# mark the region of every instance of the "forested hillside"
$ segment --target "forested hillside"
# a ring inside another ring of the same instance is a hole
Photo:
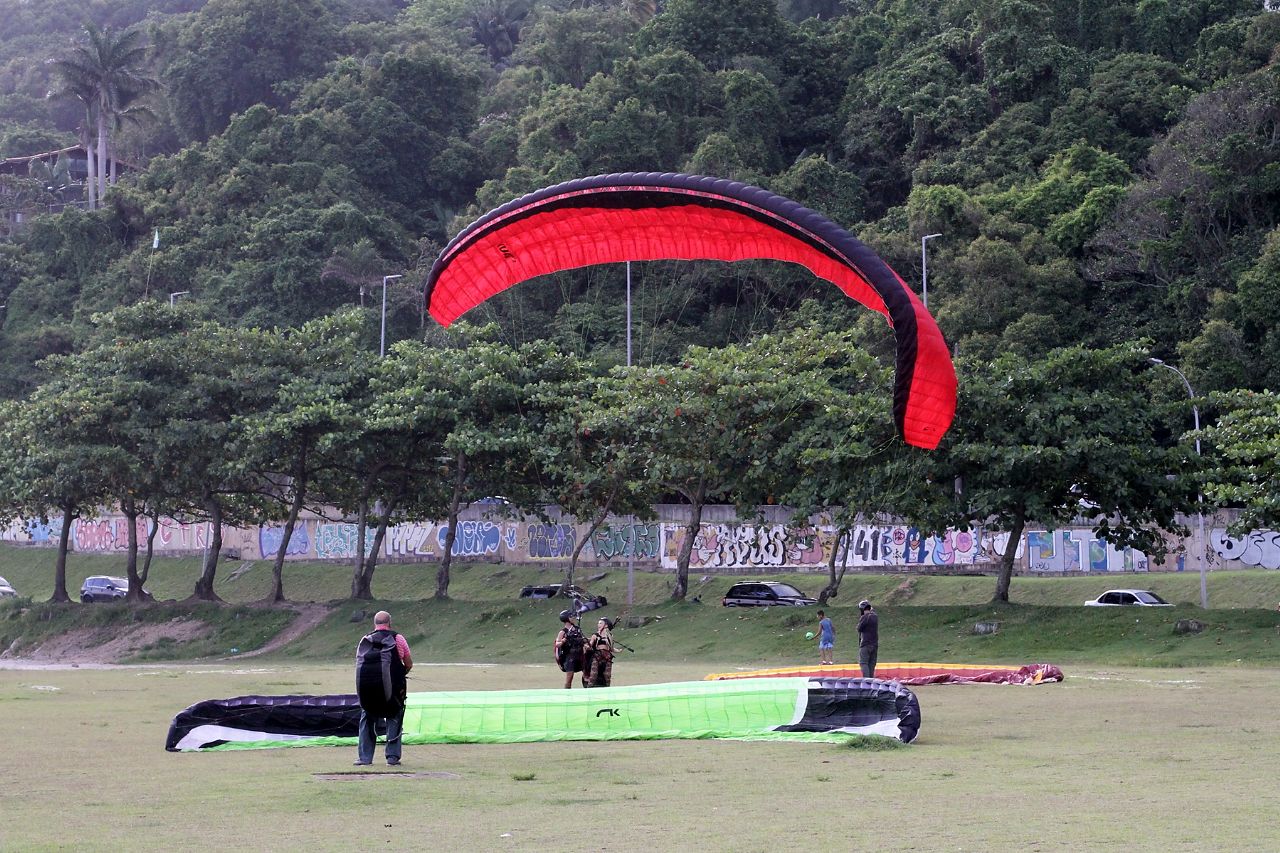
[[[387,340],[439,341],[441,332],[422,312],[421,285],[439,249],[472,218],[523,193],[566,179],[618,171],[694,172],[760,185],[821,212],[862,238],[916,288],[927,248],[928,302],[958,358],[962,396],[953,454],[920,481],[966,486],[964,514],[1020,530],[1030,512],[1045,523],[1089,505],[1120,513],[1119,528],[1167,521],[1204,482],[1162,487],[1165,471],[1189,464],[1187,393],[1236,392],[1237,466],[1213,494],[1245,503],[1257,499],[1257,459],[1274,462],[1275,399],[1264,394],[1260,426],[1248,427],[1256,392],[1280,386],[1280,16],[1258,0],[940,0],[261,0],[0,1],[0,157],[19,158],[81,144],[99,153],[82,159],[88,182],[74,180],[67,160],[34,161],[0,175],[0,398],[58,400],[117,358],[129,369],[120,336],[207,334],[309,327],[325,341],[325,317],[358,306],[364,324],[337,323],[376,353],[383,288],[388,291]],[[764,335],[846,335],[843,345],[886,355],[892,344],[884,322],[801,269],[763,261],[735,264],[648,262],[633,269],[635,364],[731,364],[736,357],[687,347],[750,346]],[[467,317],[493,323],[503,353],[572,353],[594,375],[624,361],[624,271],[617,265],[560,273],[504,293]],[[185,303],[181,320],[119,310],[146,300]],[[813,448],[849,429],[846,423],[793,448],[796,466],[819,464]],[[893,466],[885,486],[860,509],[892,507]],[[829,466],[858,465],[839,441],[825,451]],[[838,489],[806,496],[817,508],[852,497]],[[1180,369],[1190,382],[1148,367],[1152,358]],[[1132,448],[1170,450],[1181,443],[1181,462]],[[721,494],[742,499],[751,491],[742,479]],[[815,353],[812,370],[829,369],[830,353]],[[698,428],[714,435],[728,410]]]
[[[85,113],[72,98],[46,98],[60,89],[51,61],[66,55],[88,19],[113,35],[135,26],[149,45],[144,71],[156,81],[137,116],[121,116],[112,147],[142,170],[126,174],[95,211],[41,218],[0,246],[3,394],[22,395],[38,380],[37,358],[75,348],[90,314],[185,289],[221,321],[290,326],[360,301],[385,274],[410,271],[393,289],[392,334],[416,337],[421,319],[415,290],[436,251],[471,216],[529,190],[563,179],[612,171],[693,171],[760,184],[821,211],[863,237],[911,282],[920,280],[920,236],[942,233],[929,243],[930,305],[961,352],[1037,351],[1068,343],[1107,344],[1146,336],[1202,390],[1275,386],[1280,370],[1277,332],[1280,74],[1274,64],[1280,17],[1247,0],[1171,0],[1167,2],[875,2],[468,0],[239,0],[70,3],[3,1],[0,11],[0,154],[10,158],[74,144]],[[829,288],[785,267],[655,264],[637,271],[637,360],[670,360],[689,342],[716,344],[751,337],[810,296],[846,310]],[[490,309],[513,341],[544,335],[617,361],[622,332],[618,270],[597,269],[521,290]],[[8,177],[4,203],[11,208],[33,198]]]

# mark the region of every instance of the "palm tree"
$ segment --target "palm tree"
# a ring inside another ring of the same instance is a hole
[[[124,116],[137,109],[135,102],[159,84],[142,70],[147,55],[141,31],[133,28],[117,33],[90,23],[85,26],[87,42],[74,46],[69,57],[53,61],[53,66],[62,84],[56,95],[74,97],[86,107],[86,128],[85,139],[89,162],[88,179],[90,208],[106,191],[111,155],[109,132]],[[87,138],[91,130],[96,130],[96,146]]]

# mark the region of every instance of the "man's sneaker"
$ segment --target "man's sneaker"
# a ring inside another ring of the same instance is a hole
[[[386,760],[389,766],[398,766],[401,762],[399,758],[391,758]]]
[[[364,766],[371,765],[371,761],[362,760],[358,760],[353,763],[353,766]]]

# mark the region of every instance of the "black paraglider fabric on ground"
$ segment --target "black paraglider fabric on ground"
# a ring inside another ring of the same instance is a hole
[[[199,702],[178,713],[172,721],[166,742],[166,750],[177,751],[184,748],[178,745],[198,728],[207,727],[199,737],[201,749],[234,740],[241,740],[245,737],[218,737],[217,731],[260,733],[264,741],[274,735],[284,738],[317,737],[357,737],[360,713],[359,698],[353,694],[319,696],[302,695],[280,696],[248,696]]]
[[[780,729],[787,731],[828,731],[834,728],[865,726],[871,726],[881,721],[898,717],[901,741],[908,743],[915,739],[921,724],[921,716],[918,701],[914,693],[897,682],[871,678],[814,678],[810,683],[818,686],[810,689],[805,713],[800,723]]]

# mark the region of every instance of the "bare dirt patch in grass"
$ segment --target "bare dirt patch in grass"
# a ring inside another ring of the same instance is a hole
[[[223,660],[232,660],[268,654],[282,648],[297,639],[307,634],[321,623],[332,611],[331,607],[321,604],[301,604],[290,608],[298,613],[297,617],[282,631],[261,648],[223,658]]]
[[[162,623],[138,623],[126,627],[116,626],[77,628],[47,639],[32,649],[22,649],[22,659],[38,663],[65,664],[91,664],[114,663],[162,642],[183,643],[203,638],[211,632],[210,625],[200,620],[181,616]]]

